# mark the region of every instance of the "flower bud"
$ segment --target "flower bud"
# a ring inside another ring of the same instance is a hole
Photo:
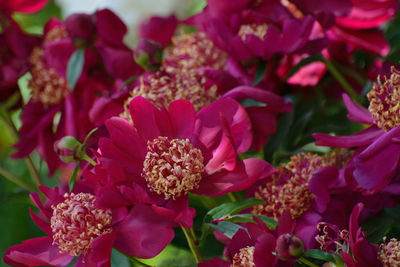
[[[291,234],[287,233],[279,236],[276,243],[276,247],[275,249],[278,257],[282,260],[287,260],[296,259],[302,256],[303,252],[303,244],[301,240],[297,237]]]
[[[159,44],[150,40],[144,38],[140,40],[138,45],[135,50],[135,60],[137,64],[138,64],[145,69],[151,71],[157,70],[160,67],[162,59],[162,46]]]
[[[74,137],[70,136],[66,136],[55,142],[54,147],[54,148],[56,152],[59,156],[62,161],[66,163],[70,163],[76,161],[80,159],[81,149],[82,144]]]

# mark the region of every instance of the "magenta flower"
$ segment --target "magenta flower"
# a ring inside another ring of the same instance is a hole
[[[14,266],[67,266],[75,257],[79,257],[73,266],[85,266],[89,263],[94,266],[110,266],[111,248],[115,248],[127,254],[141,258],[150,258],[156,256],[172,240],[174,233],[171,227],[172,223],[164,218],[159,217],[150,207],[143,205],[134,205],[130,208],[107,209],[98,204],[94,195],[84,190],[70,193],[58,188],[52,189],[42,186],[41,190],[47,197],[46,203],[42,204],[37,193],[31,193],[31,198],[41,213],[36,214],[31,211],[31,218],[48,236],[26,240],[20,245],[16,245],[8,249],[4,256],[4,261],[8,264]]]
[[[220,196],[233,191],[239,191],[248,187],[257,180],[266,176],[273,171],[273,167],[264,161],[256,159],[237,160],[237,152],[247,150],[251,143],[251,137],[249,119],[246,112],[238,103],[231,99],[222,99],[203,108],[196,114],[193,105],[184,100],[177,100],[168,105],[168,110],[164,108],[158,108],[142,97],[136,97],[130,103],[130,114],[133,124],[122,118],[114,117],[105,122],[111,137],[100,139],[99,146],[101,155],[98,159],[111,177],[106,186],[114,187],[114,192],[119,192],[124,200],[135,201],[132,196],[140,192],[142,201],[156,203],[154,206],[159,212],[171,217],[185,227],[191,227],[194,210],[188,207],[188,192],[210,196]]]
[[[36,147],[47,163],[51,175],[60,163],[60,162],[53,148],[53,142],[64,136],[69,135],[83,140],[89,131],[95,127],[89,119],[89,111],[97,97],[108,92],[116,79],[125,79],[138,73],[138,69],[133,59],[132,52],[123,44],[122,39],[126,31],[126,27],[117,16],[108,10],[99,10],[92,16],[81,14],[77,14],[68,19],[65,24],[53,19],[46,24],[42,45],[34,48],[29,59],[32,65],[31,72],[32,77],[29,83],[32,93],[30,101],[25,105],[22,116],[22,127],[19,132],[20,140],[15,146],[17,150],[13,157],[23,157],[29,155]],[[85,49],[83,69],[73,91],[66,79],[67,65],[71,55],[79,48],[74,45],[78,38],[83,38],[80,43],[91,42],[93,47]],[[86,22],[86,29],[97,30],[91,33],[82,31],[79,25]],[[84,36],[86,34],[97,38]],[[108,70],[104,71],[103,65]],[[54,120],[58,116],[59,120]]]
[[[14,12],[29,13],[33,13],[37,12],[43,8],[48,2],[48,0],[23,0],[13,1],[1,0],[0,3],[0,8],[3,12],[8,13]]]
[[[302,250],[301,240],[292,234],[295,229],[295,225],[288,211],[285,211],[279,219],[277,228],[273,231],[267,228],[265,224],[258,217],[253,217],[256,223],[245,223],[243,229],[239,229],[228,243],[225,249],[224,256],[227,261],[216,258],[200,263],[199,267],[224,266],[247,266],[252,267],[293,266],[294,262],[293,260],[301,256]],[[287,256],[287,258],[282,257]]]
[[[175,32],[178,22],[175,16],[173,15],[167,17],[163,17],[153,16],[147,21],[142,22],[139,27],[139,34],[141,38],[145,38],[156,42],[164,46],[170,43],[171,39]]]
[[[400,147],[397,141],[400,129],[397,108],[397,78],[399,75],[398,71],[392,68],[392,75],[383,82],[378,79],[378,84],[374,84],[373,88],[368,94],[370,105],[368,110],[361,106],[352,102],[347,95],[343,95],[343,99],[349,112],[348,118],[356,122],[372,125],[360,132],[350,136],[332,136],[325,134],[317,133],[313,134],[317,145],[333,146],[338,147],[354,147],[359,148],[356,154],[346,170],[345,177],[349,187],[366,195],[374,194],[382,190],[391,182],[397,171],[399,162],[399,157]]]
[[[381,264],[378,260],[377,253],[378,246],[374,244],[369,243],[366,238],[366,234],[362,230],[358,223],[360,214],[363,208],[363,203],[358,203],[353,209],[348,224],[348,230],[341,230],[335,225],[324,223],[318,224],[319,233],[316,237],[317,242],[320,243],[322,249],[328,252],[332,252],[332,250],[338,253],[342,256],[343,260],[346,265],[351,267],[360,266],[381,266]]]

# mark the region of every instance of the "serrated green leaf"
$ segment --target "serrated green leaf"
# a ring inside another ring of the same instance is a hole
[[[327,252],[315,249],[312,249],[305,252],[304,251],[303,257],[305,257],[320,260],[328,262],[335,262],[335,260],[333,256],[328,253]]]
[[[72,54],[68,62],[67,67],[67,80],[72,91],[74,90],[76,83],[78,80],[82,72],[84,64],[84,56],[85,48],[79,48]]]
[[[245,228],[239,225],[232,223],[224,221],[222,221],[216,224],[207,224],[211,227],[219,231],[229,238],[232,238],[240,228],[241,229],[247,230]]]

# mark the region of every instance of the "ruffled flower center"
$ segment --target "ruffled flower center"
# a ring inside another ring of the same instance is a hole
[[[314,171],[326,166],[335,166],[340,168],[351,158],[351,153],[341,150],[337,150],[323,156],[309,153],[301,153],[291,157],[289,162],[279,167],[275,173],[271,176],[271,181],[263,185],[259,186],[257,190],[253,195],[257,198],[262,199],[267,203],[254,206],[252,213],[259,214],[278,219],[286,209],[290,210],[292,218],[295,219],[299,217],[310,208],[314,200],[314,196],[309,189],[309,183],[313,175]]]
[[[64,196],[65,200],[56,206],[52,206],[53,214],[50,221],[53,234],[53,244],[57,245],[63,251],[68,253],[73,256],[85,255],[88,251],[93,240],[93,239],[106,233],[110,233],[112,230],[108,227],[111,222],[112,218],[110,210],[97,209],[94,205],[95,197],[88,193],[81,193],[77,194],[71,193],[65,193]]]
[[[203,67],[210,67],[216,69],[224,69],[227,61],[227,54],[223,51],[215,46],[211,40],[207,38],[203,32],[197,32],[192,34],[185,34],[172,38],[173,47],[167,50],[167,54],[163,60],[163,65],[167,72],[172,72],[190,70],[194,70]]]
[[[385,76],[383,84],[379,76],[378,78],[378,82],[374,84],[372,89],[367,95],[370,102],[369,108],[368,108],[372,116],[374,123],[380,128],[386,131],[388,131],[396,126],[400,125],[400,72],[392,66],[391,71],[391,75],[388,80]]]
[[[386,237],[384,237],[384,243],[382,243],[379,247],[378,255],[378,259],[380,260],[384,267],[400,266],[400,245],[399,241],[395,238],[390,239],[390,240],[387,244],[386,241]]]
[[[253,261],[255,247],[253,246],[249,246],[242,248],[233,256],[231,267],[253,267],[255,266],[254,259]]]
[[[204,171],[203,156],[201,151],[193,146],[188,139],[171,139],[161,136],[151,141],[148,141],[147,148],[147,153],[143,165],[143,172],[142,174],[146,181],[150,190],[164,196],[165,200],[174,199],[186,194],[190,191],[198,188]]]
[[[239,29],[238,34],[244,42],[245,40],[246,42],[247,35],[251,34],[257,36],[259,39],[264,40],[264,38],[267,32],[268,26],[267,24],[243,24]]]
[[[39,47],[35,47],[32,51],[29,60],[32,66],[30,72],[32,77],[29,82],[29,86],[32,90],[32,99],[35,101],[39,101],[45,106],[55,105],[61,102],[68,94],[70,90],[67,80],[62,77],[52,68],[47,67],[43,55],[43,48]],[[55,27],[47,33],[44,39],[44,43],[56,41],[67,37],[68,33],[64,27]]]
[[[124,108],[124,112],[119,116],[130,120],[129,104],[132,99],[138,96],[144,97],[158,107],[168,107],[171,102],[178,99],[182,99],[190,101],[193,105],[196,111],[200,110],[203,107],[219,99],[218,88],[215,84],[209,84],[206,78],[202,77],[200,73],[194,71],[190,72],[178,72],[174,74],[159,71],[140,78],[140,84],[133,89],[130,93],[130,97],[125,101]]]

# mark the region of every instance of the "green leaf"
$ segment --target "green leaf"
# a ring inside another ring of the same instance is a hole
[[[69,187],[71,193],[76,183],[76,179],[79,168],[82,161],[81,159],[76,165],[73,171],[73,173],[69,181]]]
[[[378,215],[378,216],[370,218],[362,223],[362,230],[366,232],[367,238],[368,241],[374,243],[378,243],[382,242],[382,238],[389,232],[391,227],[394,223],[394,220],[389,216],[388,216],[383,212]]]
[[[207,223],[212,221],[213,220],[218,220],[223,218],[224,217],[233,215],[245,209],[253,206],[259,204],[265,204],[265,201],[264,201],[260,199],[253,198],[249,198],[251,199],[248,199],[236,202],[232,202],[224,203],[219,206],[212,209],[208,212],[204,218],[204,222]]]
[[[323,56],[320,54],[315,54],[301,60],[297,65],[293,67],[285,78],[284,80],[286,81],[298,71],[303,67],[311,63],[319,61],[323,61]]]
[[[72,91],[74,90],[76,83],[80,76],[82,72],[84,64],[84,56],[85,48],[81,48],[77,49],[71,56],[68,62],[67,69],[67,80]]]
[[[245,228],[239,225],[232,223],[224,221],[222,221],[217,224],[207,224],[211,227],[219,231],[225,235],[229,238],[232,238],[240,228],[246,230]]]
[[[258,63],[255,76],[254,81],[252,85],[255,86],[263,79],[266,73],[267,69],[267,62],[265,61],[260,60]]]
[[[307,251],[302,255],[305,257],[320,260],[328,262],[335,262],[335,260],[333,256],[326,252],[320,250],[314,249],[312,249]]]
[[[248,214],[237,214],[230,217],[226,220],[225,221],[234,223],[238,223],[255,222],[253,219],[254,216],[258,217],[260,219],[265,223],[267,227],[271,229],[275,229],[277,227],[278,223],[274,220],[273,219],[262,215]]]
[[[114,249],[112,249],[111,258],[111,266],[114,267],[130,267],[131,265],[129,259],[121,253]]]

